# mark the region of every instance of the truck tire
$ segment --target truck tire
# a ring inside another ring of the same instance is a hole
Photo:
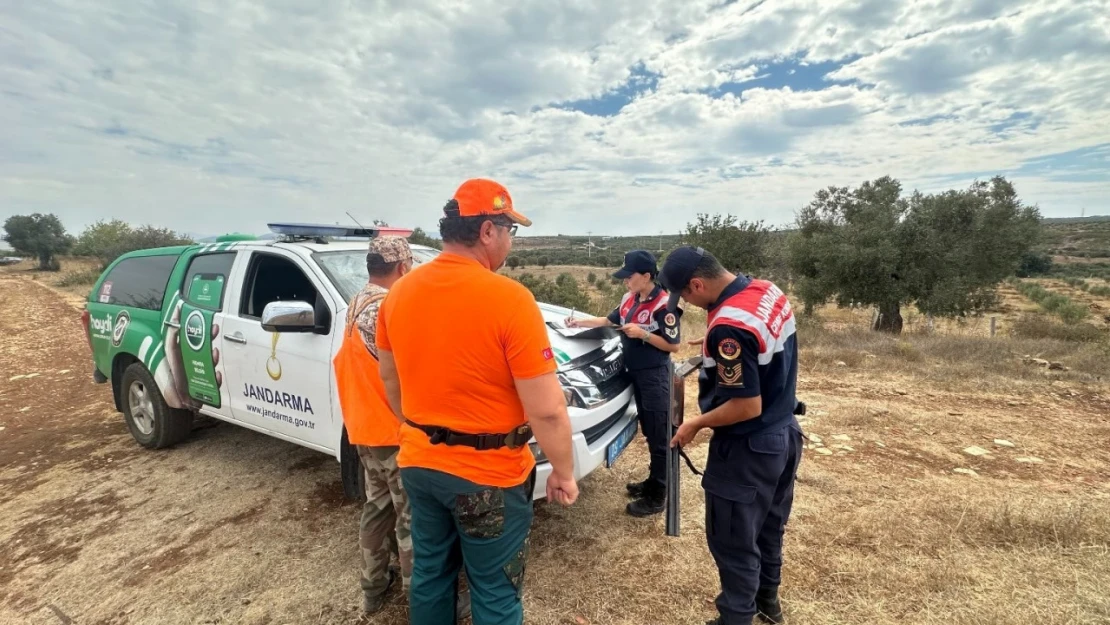
[[[340,447],[341,479],[345,498],[356,503],[361,503],[365,501],[365,475],[356,449],[349,442],[345,428],[344,427]]]
[[[125,421],[132,436],[142,446],[153,449],[165,448],[186,439],[192,430],[193,412],[169,407],[153,378],[142,363],[135,362],[125,370],[121,379],[120,394],[120,402]]]

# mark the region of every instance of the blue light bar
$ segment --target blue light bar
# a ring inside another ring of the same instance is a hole
[[[268,223],[268,228],[276,234],[297,237],[341,237],[372,238],[382,235],[408,236],[413,232],[409,229],[388,227],[377,227],[367,228],[356,226],[347,226],[305,223]]]

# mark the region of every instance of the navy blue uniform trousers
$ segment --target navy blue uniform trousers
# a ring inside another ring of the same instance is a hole
[[[783,533],[791,511],[796,473],[801,457],[802,443],[801,431],[793,417],[789,424],[747,436],[726,438],[716,434],[710,441],[709,456],[702,483],[706,493],[706,529],[708,545],[718,567],[722,591],[715,602],[724,625],[748,625],[756,613],[755,596],[759,588],[777,588],[781,580]]]
[[[639,424],[647,442],[650,456],[649,479],[654,482],[662,489],[666,483],[666,455],[669,445],[667,421],[669,395],[673,365],[669,362],[659,366],[628,371],[632,379],[635,400],[637,404]]]

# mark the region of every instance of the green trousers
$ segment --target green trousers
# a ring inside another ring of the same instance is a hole
[[[456,623],[456,600],[460,567],[465,565],[470,591],[473,625],[521,625],[523,621],[522,593],[531,525],[533,517],[532,494],[535,481],[535,471],[523,484],[510,488],[486,487],[443,472],[419,468],[401,468],[400,472],[411,510],[411,532],[414,560],[409,599],[411,625],[451,625]]]

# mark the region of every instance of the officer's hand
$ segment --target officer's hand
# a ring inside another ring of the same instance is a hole
[[[696,420],[690,420],[681,424],[670,444],[671,447],[684,447],[689,444],[702,428]]]
[[[567,317],[564,321],[564,325],[569,328],[575,328],[579,327],[578,319],[570,317]]]
[[[636,339],[641,339],[648,333],[642,327],[636,324],[626,324],[621,327],[621,329],[629,338]]]
[[[694,339],[687,341],[688,346],[689,345],[700,345],[704,343],[704,337]]]
[[[546,492],[548,501],[553,501],[565,506],[571,506],[577,499],[579,491],[573,475],[562,476],[554,471],[548,478],[546,484]]]

